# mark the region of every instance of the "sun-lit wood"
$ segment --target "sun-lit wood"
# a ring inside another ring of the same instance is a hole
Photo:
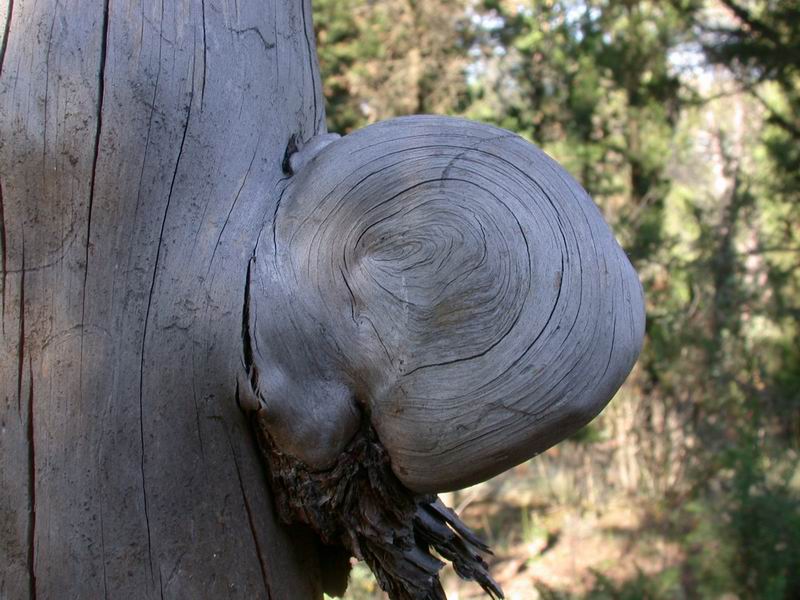
[[[507,131],[459,119],[427,116],[389,120],[328,143],[313,157],[306,156],[277,207],[273,223],[262,233],[250,271],[250,321],[259,391],[271,434],[282,449],[318,469],[331,464],[367,418],[390,457],[393,471],[406,486],[419,492],[446,491],[483,480],[528,458],[570,435],[599,413],[628,374],[641,348],[644,325],[643,297],[638,277],[590,198],[562,168],[535,147]]]

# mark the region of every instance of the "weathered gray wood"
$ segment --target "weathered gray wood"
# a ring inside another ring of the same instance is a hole
[[[394,584],[415,559],[415,535],[441,549],[469,538],[462,526],[404,488],[389,496],[394,476],[414,493],[451,489],[495,474],[561,440],[599,412],[628,373],[640,348],[643,330],[642,298],[636,275],[590,200],[574,181],[541,153],[507,132],[450,118],[410,118],[377,125],[337,141],[326,135],[307,2],[94,3],[15,0],[4,7],[0,62],[0,244],[2,248],[2,345],[0,349],[0,597],[320,597],[320,569],[311,537],[278,524],[247,424],[233,401],[243,342],[250,373],[243,399],[287,461],[278,475],[289,492],[299,465],[324,493],[327,468],[350,464],[366,488],[342,507],[360,506],[357,517],[341,508],[334,525],[383,543],[401,530],[410,545],[378,570]],[[375,470],[341,458],[359,431],[378,436]],[[383,513],[413,520],[370,533],[371,495],[377,491]],[[492,589],[481,560],[467,547],[460,566]],[[422,588],[438,594],[433,562]],[[282,501],[301,512],[311,504],[301,496]],[[242,339],[243,301],[248,280],[251,298]],[[250,278],[245,274],[258,234],[262,232]],[[339,490],[358,489],[338,478]]]
[[[313,469],[329,468],[367,420],[388,452],[395,475],[409,488],[418,492],[444,491],[481,481],[534,455],[576,431],[599,413],[627,376],[640,351],[644,332],[643,296],[637,276],[593,202],[565,171],[534,146],[506,131],[458,119],[439,117],[409,117],[376,124],[327,145],[313,158],[304,156],[276,211],[275,222],[262,233],[250,277],[251,378],[262,422],[279,448]]]
[[[205,0],[196,2],[11,0],[0,7],[0,240],[2,247],[2,339],[0,346],[0,598],[319,598],[317,561],[304,534],[288,531],[277,522],[249,429],[233,399],[241,352],[242,301],[247,263],[262,225],[271,218],[283,185],[282,160],[290,136],[305,140],[323,130],[324,117],[316,69],[308,1]]]

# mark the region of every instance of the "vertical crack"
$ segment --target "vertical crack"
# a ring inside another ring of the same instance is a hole
[[[84,335],[86,328],[85,318],[86,300],[86,289],[88,278],[91,241],[91,232],[92,216],[96,185],[96,177],[102,126],[102,118],[105,88],[105,72],[108,43],[109,23],[109,8],[110,0],[104,0],[104,6],[101,33],[101,44],[98,77],[97,124],[94,137],[92,165],[89,186],[89,197],[87,211],[87,226],[84,261],[84,272],[82,292],[80,357],[79,364],[79,386],[82,394],[83,388],[82,376],[83,372],[83,351]]]
[[[315,53],[312,47],[311,40],[309,34],[309,26],[307,14],[310,9],[310,2],[304,1],[301,9],[303,26],[307,50],[310,74],[312,86],[312,92],[314,116],[313,135],[317,135],[320,130],[320,120],[318,108],[317,89],[314,62]]]
[[[254,358],[250,332],[250,290],[251,268],[255,260],[254,255],[248,262],[245,285],[244,289],[242,327],[243,355],[242,354],[243,367],[249,376],[251,385],[254,390],[258,390],[258,372],[254,365]]]
[[[35,539],[36,517],[36,466],[34,434],[34,389],[31,359],[29,355],[29,380],[27,433],[28,441],[28,481],[29,503],[28,550],[29,585],[30,597],[33,600],[37,598],[35,567]]]
[[[2,248],[0,259],[0,267],[2,270],[2,292],[0,292],[2,296],[2,305],[0,308],[0,321],[2,321],[2,327],[3,335],[5,332],[5,318],[6,283],[7,265],[7,244],[6,229],[4,211],[4,205],[2,183],[0,178],[0,244]]]
[[[259,139],[250,162],[239,187],[235,195],[219,233],[213,249],[208,268],[207,277],[213,265],[214,259],[225,230],[230,220],[231,216],[253,166],[256,156],[260,147],[260,139]]]
[[[161,1],[161,18],[159,26],[159,35],[158,56],[157,61],[158,65],[154,85],[152,99],[150,103],[150,111],[147,132],[145,139],[144,152],[139,178],[136,201],[136,210],[134,220],[135,223],[140,204],[143,179],[147,161],[154,114],[156,113],[156,100],[159,87],[160,76],[162,68],[163,25],[163,0]],[[144,21],[144,14],[142,18]]]
[[[25,275],[26,271],[25,266],[25,257],[24,236],[23,234],[22,253],[22,265],[20,283],[19,319],[18,356],[18,384],[17,388],[18,410],[18,414],[21,415],[22,381],[23,375],[25,344]]]
[[[7,17],[4,29],[2,44],[0,47],[0,77],[2,74],[3,66],[10,33],[10,27],[12,19],[14,7],[14,0],[9,0],[8,4]]]
[[[144,514],[147,533],[149,563],[150,567],[151,582],[154,582],[152,554],[152,544],[146,491],[144,438],[143,405],[143,379],[145,356],[145,344],[147,332],[147,325],[152,299],[152,295],[158,259],[157,255],[147,308],[142,339],[140,359],[139,404],[141,461],[140,466],[142,485]],[[136,209],[137,213],[140,202],[141,189],[144,172],[146,166],[153,116],[156,111],[155,106],[162,64],[161,58],[164,9],[162,0],[161,5],[161,16],[159,27],[158,67],[156,75],[146,138],[144,154],[137,193]],[[157,251],[159,253],[161,240],[159,238],[159,247]]]
[[[154,573],[152,551],[152,542],[146,488],[145,463],[145,448],[143,410],[143,383],[146,360],[145,356],[147,335],[154,292],[164,238],[165,226],[170,207],[176,180],[183,152],[189,126],[194,95],[194,64],[192,64],[192,74],[191,87],[182,136],[173,172],[160,228],[153,271],[145,314],[140,355],[139,402],[141,460],[140,466],[143,496],[143,503],[147,532],[151,579],[154,583]]]
[[[232,455],[245,510],[260,568],[265,591],[268,600],[271,600],[272,596],[266,569],[266,564],[256,530],[249,501],[248,501],[244,487],[240,469],[236,455],[229,435],[226,431],[230,448]]]
[[[207,66],[208,65],[207,58],[206,16],[205,13],[205,0],[201,0],[202,27],[203,37],[203,78],[201,83],[200,104],[200,110],[202,114],[204,103],[204,95],[207,76],[208,71]]]

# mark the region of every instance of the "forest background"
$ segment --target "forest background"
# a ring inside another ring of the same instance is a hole
[[[567,442],[497,478],[446,498],[495,548],[491,567],[511,600],[586,598],[800,598],[800,51],[800,8],[795,0],[314,0],[314,17],[331,131],[344,133],[374,121],[404,114],[437,113],[460,115],[507,128],[536,143],[563,164],[593,196],[641,276],[648,306],[646,344],[636,369],[601,417]],[[351,599],[383,598],[368,570],[357,567],[347,596]],[[482,597],[476,585],[459,582],[451,571],[444,578],[450,600]]]

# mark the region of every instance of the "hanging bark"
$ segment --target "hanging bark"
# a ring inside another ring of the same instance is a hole
[[[322,130],[324,121],[308,1],[264,2],[209,0],[197,2],[9,0],[0,9],[0,243],[2,247],[2,308],[0,373],[0,597],[7,598],[317,598],[321,596],[317,559],[308,536],[279,524],[249,427],[233,399],[241,352],[242,299],[247,265],[262,225],[270,219],[285,180],[281,165],[289,138],[305,140]]]

